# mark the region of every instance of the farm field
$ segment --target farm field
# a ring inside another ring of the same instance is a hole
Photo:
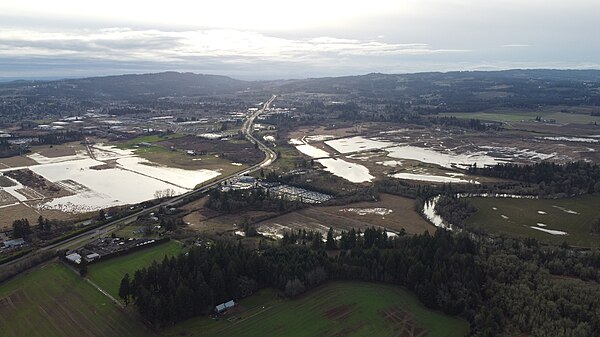
[[[0,208],[0,230],[6,230],[10,229],[14,221],[18,219],[24,218],[28,219],[30,223],[35,223],[40,215],[46,218],[58,220],[74,220],[85,215],[72,214],[48,209],[37,210],[29,206],[22,203],[14,204],[10,203],[13,205]]]
[[[437,229],[421,217],[415,210],[415,200],[389,194],[381,193],[379,202],[364,202],[354,203],[342,206],[331,206],[319,208],[323,211],[332,215],[343,216],[354,220],[363,221],[376,226],[380,226],[395,231],[400,231],[403,229],[407,232],[413,234],[421,234],[426,231],[433,233]]]
[[[303,160],[302,154],[292,147],[286,143],[280,142],[277,148],[278,158],[268,169],[277,171],[278,170],[284,172],[290,171],[297,168],[298,166],[302,164]]]
[[[545,241],[560,243],[564,241],[574,246],[595,247],[600,246],[600,237],[591,235],[590,230],[591,224],[600,214],[600,196],[584,196],[574,198],[553,200],[549,199],[520,199],[498,198],[471,198],[467,199],[479,210],[467,220],[467,225],[475,227],[481,227],[493,233],[519,237],[530,237]],[[558,235],[547,233],[542,230],[554,230],[568,233],[565,235]]]
[[[132,204],[155,198],[158,193],[180,194],[192,189],[197,185],[223,175],[232,173],[244,168],[241,164],[237,166],[230,161],[212,155],[201,158],[186,155],[180,151],[171,151],[158,147],[145,147],[137,149],[154,161],[139,157],[134,150],[120,149],[97,140],[98,142],[86,148],[79,144],[68,143],[51,147],[41,146],[28,157],[37,161],[36,165],[29,166],[29,170],[20,169],[2,173],[20,183],[9,189],[0,187],[18,199],[35,208],[35,212],[51,219],[56,218],[43,214],[47,210],[53,210],[66,214],[56,219],[63,219],[69,215],[92,212],[118,205]],[[13,222],[14,217],[2,216],[3,225]],[[0,170],[8,170],[2,166]]]
[[[140,143],[153,143],[166,140],[179,138],[184,136],[183,134],[174,133],[163,136],[159,135],[155,135],[141,136],[128,140],[117,146],[123,148],[131,148],[136,145]]]
[[[51,263],[35,270],[30,273],[22,275],[0,286],[0,334],[4,337],[38,336],[43,337],[74,337],[87,336],[92,337],[99,336],[130,337],[155,336],[135,317],[131,317],[116,306],[104,295],[65,266],[59,263]]]
[[[90,265],[88,269],[88,278],[98,286],[116,298],[118,298],[118,290],[122,278],[128,272],[132,278],[135,271],[149,265],[154,261],[160,262],[166,256],[174,256],[184,251],[184,249],[180,243],[174,241],[170,241],[132,253]]]
[[[10,168],[17,167],[21,167],[35,165],[38,163],[36,161],[23,155],[24,156],[16,156],[5,158],[0,158],[0,169]]]
[[[157,146],[139,148],[135,150],[135,154],[154,163],[170,167],[173,167],[187,170],[202,169],[214,170],[226,175],[242,170],[248,167],[248,165],[233,165],[231,161],[211,154],[199,156],[190,156],[181,151],[171,151],[165,148]]]
[[[533,121],[538,116],[547,120],[555,120],[559,123],[566,123],[585,124],[592,123],[596,121],[600,121],[600,117],[587,114],[563,113],[556,111],[537,111],[533,112],[508,110],[506,111],[497,111],[468,113],[443,113],[438,115],[441,117],[452,117],[471,119],[478,119],[486,121],[509,122]]]
[[[260,222],[257,226],[258,231],[268,236],[282,236],[285,231],[304,229],[320,231],[325,236],[330,226],[337,231],[348,231],[353,228],[357,230],[372,227],[385,227],[388,231],[399,232],[403,229],[409,234],[421,234],[426,231],[435,232],[435,228],[421,217],[414,209],[414,200],[387,194],[381,194],[381,200],[376,202],[361,202],[340,206],[312,207],[292,212]]]
[[[293,300],[278,300],[276,294],[267,290],[241,301],[238,312],[233,313],[226,319],[215,321],[208,318],[192,319],[170,328],[163,332],[166,336],[212,336],[219,335],[232,337],[241,336],[284,336],[288,337],[337,336],[343,337],[358,336],[421,336],[438,337],[464,336],[469,332],[468,322],[425,308],[414,295],[402,288],[390,285],[356,282],[331,282]]]
[[[30,149],[32,153],[37,153],[43,156],[50,158],[55,158],[65,156],[72,156],[79,152],[86,151],[85,146],[79,142],[70,142],[65,144],[53,145],[42,145],[34,146]]]
[[[259,211],[242,211],[236,214],[221,214],[213,210],[205,208],[191,213],[185,216],[182,220],[188,225],[186,228],[193,231],[205,234],[220,234],[239,229],[244,222],[254,223],[259,219],[263,219],[277,214],[273,212]]]
[[[334,161],[318,159],[314,161],[323,165],[325,170],[345,179],[356,182],[391,177],[407,180],[459,183],[477,182],[482,183],[496,181],[485,177],[465,176],[464,168],[475,163],[479,166],[492,165],[508,162],[521,163],[533,163],[542,160],[551,160],[558,163],[582,160],[593,161],[598,155],[598,141],[593,138],[600,130],[589,122],[600,120],[598,117],[583,114],[563,113],[558,111],[524,112],[514,110],[498,111],[469,114],[458,114],[464,118],[493,116],[487,120],[496,120],[507,121],[508,131],[483,132],[458,128],[427,129],[420,126],[399,126],[395,129],[373,133],[362,133],[350,137],[331,139],[333,133],[323,130],[322,134],[310,133],[302,135],[292,131],[286,138],[296,149],[295,153],[289,153],[290,143],[277,148],[282,152],[281,168],[290,169],[297,167],[302,161],[306,164],[310,157],[317,158],[328,156],[323,151],[336,158],[339,165],[334,166]],[[583,124],[543,123],[531,121],[540,116],[549,119],[562,118],[572,123],[577,122]],[[546,127],[543,132],[536,129]],[[300,137],[292,139],[291,134]],[[282,150],[287,145],[288,150]]]

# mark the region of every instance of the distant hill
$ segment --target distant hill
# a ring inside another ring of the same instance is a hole
[[[318,93],[340,94],[358,97],[400,101],[419,101],[423,104],[437,105],[444,104],[468,111],[477,110],[492,103],[498,106],[516,106],[520,107],[551,104],[581,105],[579,104],[600,105],[600,70],[517,70],[491,71],[438,72],[407,74],[386,74],[374,73],[365,75],[270,81],[243,81],[224,76],[174,72],[134,75],[125,75],[51,81],[18,81],[0,84],[0,91],[28,95],[102,99],[145,100],[168,96],[211,96],[229,94],[247,90],[265,90],[269,93],[309,92]]]
[[[437,72],[408,74],[382,74],[378,73],[356,76],[317,78],[283,81],[278,83],[277,88],[281,92],[303,92],[337,94],[382,100],[419,102],[421,104],[440,107],[440,105],[448,106],[450,110],[476,111],[491,106],[532,107],[539,105],[600,105],[600,70],[508,70],[506,71],[473,71],[441,73]]]
[[[600,82],[600,70],[561,70],[543,69],[527,70],[515,69],[500,71],[470,71],[436,72],[428,72],[408,74],[392,74],[372,73],[364,75],[337,77],[314,78],[283,81],[279,82],[281,88],[293,91],[302,90],[324,90],[337,93],[368,88],[375,91],[394,90],[395,86],[403,86],[409,83],[417,85],[421,82],[450,81],[443,83],[445,85],[464,81],[479,82],[506,82],[528,80],[571,81],[580,81]]]
[[[62,96],[83,98],[90,97],[99,98],[104,97],[112,99],[126,99],[134,97],[143,97],[154,98],[168,96],[195,96],[229,94],[245,89],[249,86],[250,82],[233,79],[225,76],[171,72],[134,75],[124,75],[78,79],[70,79],[55,81],[17,81],[1,85],[6,88],[10,87],[14,88],[20,86],[27,87],[28,93],[40,95]]]

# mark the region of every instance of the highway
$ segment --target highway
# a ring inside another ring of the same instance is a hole
[[[139,216],[146,215],[152,212],[156,212],[159,208],[163,206],[168,208],[176,205],[185,198],[199,194],[203,194],[218,186],[223,182],[235,176],[247,175],[271,164],[277,159],[277,154],[270,148],[252,135],[254,120],[262,113],[269,108],[277,96],[273,95],[268,101],[264,103],[260,109],[254,112],[244,121],[241,131],[249,142],[257,144],[260,150],[266,155],[262,162],[256,164],[241,172],[222,177],[198,188],[167,200],[155,206],[144,209],[132,214],[108,223],[97,228],[83,233],[55,244],[40,248],[38,251],[56,250],[68,248],[73,249],[78,248],[90,239],[96,237],[101,237],[108,234],[116,229],[122,224],[127,224],[136,220]],[[12,265],[28,257],[26,255],[3,265],[1,267]]]
[[[260,150],[265,153],[265,159],[260,163],[238,174],[240,175],[246,175],[255,171],[261,168],[268,166],[272,163],[277,159],[277,155],[274,151],[252,135],[254,121],[264,110],[268,109],[277,96],[273,95],[263,106],[262,108],[258,110],[246,119],[242,126],[242,131],[248,141],[252,143],[258,144]]]

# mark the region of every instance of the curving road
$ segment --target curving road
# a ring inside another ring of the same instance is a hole
[[[247,140],[253,143],[258,144],[259,149],[265,154],[265,159],[260,163],[251,167],[243,172],[239,173],[239,175],[245,175],[254,172],[260,168],[265,167],[269,165],[274,162],[277,158],[277,154],[270,148],[262,142],[253,136],[253,128],[254,120],[262,113],[267,109],[268,109],[275,99],[277,95],[273,95],[267,102],[263,104],[262,108],[258,110],[246,119],[242,126],[241,130],[245,136]]]
[[[260,162],[241,172],[222,177],[198,188],[175,197],[161,203],[116,220],[97,228],[78,235],[55,244],[40,248],[39,251],[43,251],[55,249],[62,249],[66,248],[73,249],[77,248],[91,238],[103,236],[113,231],[121,224],[127,224],[134,221],[140,216],[155,212],[161,207],[171,207],[181,201],[185,198],[199,194],[203,194],[218,186],[223,182],[235,176],[240,176],[249,174],[269,165],[277,159],[277,154],[270,148],[252,135],[254,120],[262,113],[269,108],[277,96],[273,95],[261,108],[247,117],[242,126],[241,130],[247,140],[258,145],[259,149],[265,154],[265,158]],[[27,255],[1,266],[3,267],[17,263],[28,257]]]

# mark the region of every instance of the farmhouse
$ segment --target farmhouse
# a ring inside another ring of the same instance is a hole
[[[17,239],[4,241],[3,243],[4,247],[2,248],[8,249],[17,248],[21,247],[25,245],[25,242],[23,238],[19,238]]]

